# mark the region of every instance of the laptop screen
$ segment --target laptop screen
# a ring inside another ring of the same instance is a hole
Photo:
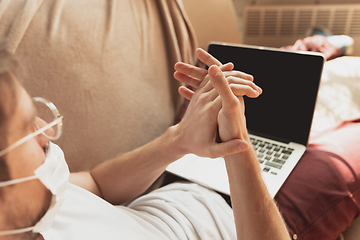
[[[288,52],[275,49],[263,48],[240,45],[235,46],[216,44],[210,44],[208,51],[222,63],[233,62],[236,70],[248,73],[254,76],[254,82],[263,89],[262,95],[255,99],[245,97],[245,114],[249,133],[285,142],[294,142],[307,145],[310,130],[320,81],[324,62],[324,58],[320,54],[310,53],[309,54]]]

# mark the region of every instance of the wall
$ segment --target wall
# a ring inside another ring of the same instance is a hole
[[[239,25],[241,33],[243,33],[243,24],[242,20],[243,16],[243,10],[246,6],[251,5],[284,5],[301,4],[305,5],[306,4],[337,4],[355,3],[359,4],[359,0],[233,0],[234,4],[238,17],[239,21]]]

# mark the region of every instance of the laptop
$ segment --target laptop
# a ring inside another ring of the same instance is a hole
[[[305,151],[308,142],[324,61],[323,54],[312,52],[291,52],[273,48],[244,45],[235,45],[223,43],[213,42],[208,45],[208,52],[223,63],[231,62],[235,65],[234,69],[253,75],[255,83],[263,89],[262,95],[255,99],[244,97],[247,126],[253,146],[257,154],[264,181],[271,196],[274,197],[298,162]],[[230,195],[228,178],[223,158],[212,159],[199,157],[193,154],[189,154],[168,166],[167,171],[186,179],[225,194]]]

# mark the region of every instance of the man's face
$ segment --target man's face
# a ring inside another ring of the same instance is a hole
[[[0,198],[0,231],[16,229],[34,226],[41,218],[49,207],[51,198],[51,192],[37,179],[36,179],[1,188],[2,194]],[[45,161],[45,156],[44,147],[49,140],[40,133],[38,136],[31,139],[6,154],[5,157],[11,179],[16,179],[34,175],[34,171]],[[23,88],[17,83],[18,96],[16,109],[9,122],[7,140],[10,145],[31,133],[35,130],[34,121],[36,121],[36,112],[32,100]],[[24,234],[0,237],[0,239],[23,239]],[[26,239],[33,239],[37,236],[29,232]]]

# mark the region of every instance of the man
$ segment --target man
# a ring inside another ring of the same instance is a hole
[[[165,92],[157,92],[159,87],[170,88],[169,73],[173,72],[167,68],[177,61],[192,62],[194,39],[180,1],[88,1],[3,1],[0,5],[2,17],[0,33],[11,41],[10,50],[20,57],[33,81],[25,81],[26,89],[36,95],[46,96],[57,103],[66,116],[70,116],[80,121],[67,120],[64,137],[60,139],[67,155],[69,166],[74,171],[89,169],[97,163],[140,146],[156,137],[172,124],[181,102]],[[353,151],[358,142],[353,140],[357,129],[348,128],[345,132],[338,126],[312,144],[292,174],[277,194],[276,199],[291,234],[299,239],[335,239],[359,213],[357,202],[360,197],[360,191],[356,191],[360,176],[356,162],[358,156]],[[336,162],[336,154],[355,173],[350,173]],[[125,103],[132,100],[136,102],[136,108]],[[347,126],[356,126],[355,122],[349,121]],[[142,116],[136,119],[124,116]],[[139,164],[135,164],[130,167],[139,168]],[[142,71],[133,71],[140,66]],[[155,92],[164,94],[160,98]],[[174,23],[165,26],[163,22]],[[135,187],[136,191],[143,192]],[[71,104],[70,108],[64,107]],[[345,151],[333,151],[341,149]]]
[[[192,99],[186,114],[180,123],[168,129],[163,135],[146,145],[133,151],[99,165],[89,172],[71,174],[70,183],[76,184],[67,184],[68,170],[60,149],[47,140],[56,132],[61,131],[62,116],[57,113],[53,105],[43,99],[35,99],[51,107],[56,119],[49,124],[36,117],[36,111],[33,101],[16,79],[14,72],[9,63],[13,63],[12,56],[3,51],[0,61],[1,135],[0,231],[0,239],[111,239],[115,237],[127,239],[180,239],[187,238],[220,239],[234,239],[236,234],[239,239],[289,239],[288,234],[280,215],[262,180],[254,151],[249,146],[250,142],[246,130],[242,96],[257,97],[262,91],[251,81],[249,76],[238,72],[230,73],[231,65],[222,65],[204,51],[196,50],[197,57],[210,67],[196,93],[181,88],[180,92],[186,92]],[[213,192],[193,184],[173,184],[137,199],[127,207],[115,206],[137,197],[164,171],[167,165],[187,153],[193,153],[203,156],[216,157],[224,154],[229,176],[232,201],[236,227],[236,233],[231,209],[220,196]],[[220,69],[227,71],[224,76]],[[66,187],[67,195],[63,194]]]

